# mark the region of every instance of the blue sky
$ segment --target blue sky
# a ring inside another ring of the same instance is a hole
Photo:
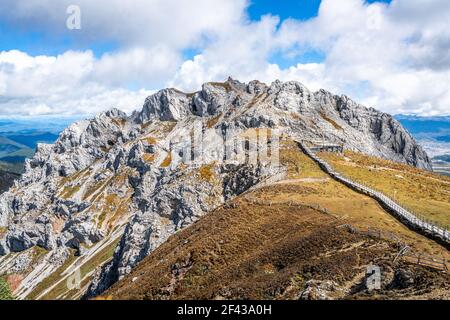
[[[382,0],[279,0],[142,0],[110,2],[106,0],[51,0],[44,2],[37,0],[0,0],[0,116],[27,116],[93,114],[111,107],[118,107],[128,112],[140,108],[146,96],[161,88],[173,86],[186,91],[198,90],[203,82],[225,80],[229,75],[244,82],[256,79],[270,83],[276,79],[300,81],[313,91],[323,88],[337,94],[347,94],[363,104],[391,113],[403,113],[423,115],[448,115],[450,102],[450,25],[448,21],[450,2],[446,0]],[[82,30],[69,30],[65,27],[67,6],[77,2],[81,11]]]
[[[317,15],[319,8],[320,4],[320,0],[301,1],[283,0],[279,1],[263,0],[252,0],[248,10],[249,16],[254,20],[259,20],[262,15],[270,14],[279,16],[282,20],[290,18],[298,19],[302,20],[306,20]]]
[[[302,20],[306,20],[311,18],[317,16],[321,0],[282,0],[278,1],[268,0],[252,0],[248,12],[252,20],[258,20],[263,15],[270,14],[279,16],[282,20],[290,18]],[[388,0],[367,0],[368,3],[380,2],[389,3],[392,1]]]
[[[78,40],[76,33],[67,35],[50,35],[42,31],[33,31],[25,25],[10,24],[6,21],[0,21],[0,49],[5,51],[17,49],[28,53],[33,56],[42,55],[57,55],[63,53],[68,50],[85,50],[89,49],[93,51],[98,58],[104,53],[118,49],[119,45],[111,41],[103,41],[100,39],[88,42]]]
[[[119,49],[121,45],[111,40],[96,39],[93,41],[85,41],[78,38],[76,32],[60,35],[52,35],[42,31],[34,30],[25,24],[21,25],[16,22],[12,23],[5,20],[0,20],[0,51],[4,51],[18,49],[34,56],[39,55],[57,55],[63,53],[68,50],[92,50],[97,58],[105,53]],[[259,21],[263,15],[271,15],[278,16],[280,20],[291,19],[306,20],[317,16],[321,0],[283,0],[279,1],[267,0],[251,0],[247,10],[247,14],[252,21]],[[294,60],[290,60],[289,63],[315,61],[319,61],[323,60],[323,55],[319,52],[310,51]],[[184,52],[185,58],[191,58],[200,51],[193,49],[189,49]],[[381,2],[390,3],[390,0],[367,0],[368,3]],[[286,63],[282,57],[278,57],[282,63]]]
[[[317,16],[321,1],[319,0],[283,0],[279,1],[267,0],[252,0],[248,10],[249,18],[255,21],[260,20],[263,15],[274,15],[279,17],[282,21],[286,19],[307,20]],[[279,65],[285,68],[298,63],[303,63],[320,62],[324,61],[326,57],[324,53],[316,50],[307,50],[300,55],[292,58],[287,58],[281,54],[275,54],[270,57],[270,61]],[[368,3],[380,2],[385,3],[390,3],[392,0],[367,0]]]

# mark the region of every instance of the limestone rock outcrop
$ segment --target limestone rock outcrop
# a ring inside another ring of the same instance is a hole
[[[100,267],[92,279],[86,297],[100,293],[123,276],[175,232],[193,223],[205,214],[279,172],[280,168],[267,163],[258,162],[254,164],[222,163],[225,138],[245,135],[249,129],[264,128],[307,141],[327,141],[340,144],[345,148],[409,164],[418,168],[431,169],[430,159],[408,132],[390,115],[360,105],[345,96],[337,96],[323,90],[312,92],[298,82],[275,82],[269,86],[258,81],[246,84],[230,79],[224,83],[207,83],[199,92],[187,94],[174,89],[165,89],[147,98],[143,108],[129,116],[116,109],[102,113],[90,120],[79,121],[63,131],[54,145],[39,144],[34,157],[26,161],[25,172],[9,191],[0,196],[0,274],[11,272],[6,266],[14,265],[14,259],[23,259],[22,252],[38,247],[49,251],[48,256],[35,271],[46,270],[42,276],[26,277],[19,287],[23,299],[50,271],[60,267],[73,249],[95,253],[91,248],[100,243],[111,243],[113,234],[119,240],[112,260]],[[202,149],[196,149],[194,145],[197,133],[202,135]],[[8,263],[1,263],[8,256]]]

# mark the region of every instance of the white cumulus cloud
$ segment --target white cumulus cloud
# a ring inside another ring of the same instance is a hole
[[[112,107],[119,107],[128,111],[141,106],[146,95],[155,90],[170,85],[186,91],[198,90],[203,82],[224,80],[229,76],[245,81],[257,79],[267,82],[276,80],[297,80],[314,90],[324,88],[339,94],[346,94],[367,105],[392,113],[415,113],[425,115],[450,114],[450,2],[446,0],[393,0],[391,4],[381,3],[369,4],[362,0],[322,0],[318,16],[301,22],[292,18],[282,21],[276,16],[268,15],[255,22],[246,16],[247,0],[137,0],[133,1],[107,0],[92,1],[78,0],[82,15],[82,29],[74,36],[78,42],[90,44],[98,41],[118,43],[117,49],[97,57],[90,51],[68,51],[56,56],[32,56],[19,50],[0,52],[0,114],[55,114],[94,113]],[[0,19],[14,26],[25,26],[54,37],[73,35],[65,28],[66,8],[73,0],[0,0]],[[323,58],[314,62],[300,63],[302,54],[317,51]],[[184,58],[186,50],[197,53],[191,58]],[[292,65],[281,63],[282,57]]]
[[[109,77],[118,76],[113,74],[113,70],[108,70],[103,65],[104,59],[96,60],[91,51],[81,52],[69,51],[55,57],[40,56],[32,57],[20,51],[0,52],[0,115],[15,115],[20,114],[32,116],[46,114],[93,114],[106,109],[117,107],[129,112],[140,107],[147,96],[153,92],[146,90],[131,91],[120,87],[108,86],[109,81],[96,81],[104,72]],[[114,67],[121,71],[120,61]]]

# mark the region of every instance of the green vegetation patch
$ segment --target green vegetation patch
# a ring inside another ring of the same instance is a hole
[[[61,194],[61,198],[65,199],[69,199],[71,198],[80,190],[81,186],[77,184],[78,185],[72,186],[66,186]]]
[[[87,274],[88,274],[100,266],[101,266],[112,258],[115,250],[120,239],[118,239],[107,246],[100,251],[89,260],[80,267],[81,279],[85,278]],[[80,291],[76,290],[69,291],[66,281],[62,281],[43,297],[44,300],[53,300],[58,299],[59,296],[64,298],[77,296],[75,295]],[[90,278],[89,277],[81,282],[81,288],[86,285]],[[55,273],[59,274],[63,271],[62,269],[60,273],[59,270]],[[55,278],[57,279],[53,283],[60,280],[60,278]],[[66,262],[65,266],[66,268],[69,266]]]
[[[55,283],[63,278],[62,273],[75,261],[77,257],[75,257],[73,253],[65,262],[65,263],[49,276],[42,281],[37,286],[27,297],[28,300],[34,300],[44,291]],[[65,284],[64,280],[63,283]]]
[[[12,293],[9,285],[7,281],[2,277],[0,277],[0,300],[14,300],[14,297]]]

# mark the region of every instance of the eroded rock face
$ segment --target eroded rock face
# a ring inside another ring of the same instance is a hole
[[[200,93],[186,94],[174,89],[165,89],[147,98],[143,109],[129,117],[116,109],[101,114],[93,119],[77,122],[62,132],[56,143],[52,145],[39,144],[34,158],[27,161],[25,173],[8,192],[0,196],[0,225],[5,231],[0,233],[0,256],[23,251],[37,245],[50,251],[67,253],[69,248],[77,248],[80,244],[89,247],[109,239],[115,231],[124,229],[112,261],[99,270],[90,287],[88,296],[98,294],[127,273],[140,261],[178,230],[191,224],[207,213],[277,172],[270,164],[249,165],[232,163],[225,164],[217,163],[226,136],[240,136],[251,128],[266,128],[279,131],[303,140],[326,141],[343,144],[345,148],[406,163],[421,168],[432,169],[427,155],[406,130],[391,116],[357,104],[345,96],[337,96],[325,91],[312,92],[298,82],[276,82],[269,86],[256,81],[246,84],[230,79],[226,83],[206,83]],[[204,123],[201,127],[204,144],[201,154],[190,145],[186,137],[195,136],[197,122]],[[201,156],[198,162],[179,163],[193,155]],[[32,287],[37,284],[34,277],[21,285]],[[60,266],[62,259],[55,259]]]
[[[328,281],[310,280],[305,284],[305,289],[300,295],[300,300],[332,300],[337,297],[341,297],[345,296],[346,292],[345,288],[343,288],[333,281],[327,280]]]

